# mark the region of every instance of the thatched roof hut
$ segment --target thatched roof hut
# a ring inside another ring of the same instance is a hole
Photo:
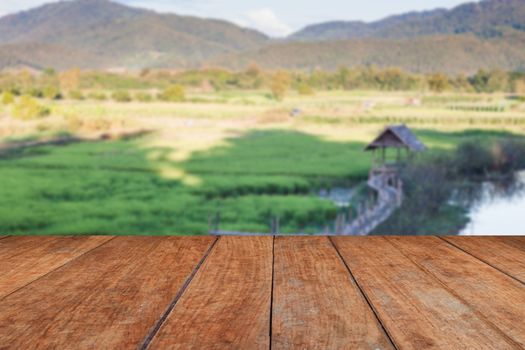
[[[374,151],[378,149],[385,149],[390,148],[405,149],[412,152],[421,152],[426,150],[426,147],[406,125],[401,124],[399,125],[393,125],[386,127],[384,131],[371,143],[364,149],[367,151]]]

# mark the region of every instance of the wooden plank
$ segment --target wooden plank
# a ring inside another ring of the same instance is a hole
[[[68,237],[43,237],[39,236],[25,237],[19,237],[14,236],[0,240],[0,261],[2,262],[0,270],[0,299],[55,269],[110,240],[113,237],[88,237],[84,236]]]
[[[525,236],[508,236],[504,237],[492,237],[497,240],[499,239],[500,240],[507,244],[515,247],[523,251],[525,251]]]
[[[272,349],[393,349],[392,345],[379,324],[372,310],[366,301],[331,243],[327,237],[303,237],[285,238],[281,237],[275,239],[274,260],[274,291],[272,325]]]
[[[437,280],[412,262],[384,237],[364,237],[351,239],[334,238],[335,243],[362,289],[373,306],[378,316],[397,348],[408,349],[522,349],[516,343],[488,320],[478,314],[474,309],[448,290]]]
[[[445,240],[492,266],[522,282],[525,283],[525,237],[446,237]]]
[[[483,317],[498,328],[520,346],[525,348],[525,309],[524,304],[516,301],[525,301],[525,285],[513,279],[470,255],[466,254],[437,237],[393,237],[387,239],[412,261],[433,276],[449,289],[452,293],[457,296]]]
[[[271,290],[272,284],[272,247],[273,237],[221,237],[216,246],[195,277],[150,345],[151,349],[269,349],[269,343]]]
[[[163,314],[212,243],[215,238],[205,237],[184,238],[178,237],[118,237],[12,294],[0,301],[0,348],[20,349],[35,348],[116,349],[137,348]]]

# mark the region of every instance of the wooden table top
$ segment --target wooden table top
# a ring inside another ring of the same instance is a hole
[[[101,237],[12,237],[0,237],[0,349],[354,349],[525,349],[525,237],[446,237]]]

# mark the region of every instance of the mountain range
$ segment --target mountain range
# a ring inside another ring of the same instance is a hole
[[[336,40],[343,40],[361,38],[381,38],[398,39],[437,35],[454,35],[472,33],[480,37],[486,38],[499,37],[502,33],[502,29],[511,28],[521,31],[525,30],[525,0],[486,0],[480,2],[463,4],[451,10],[438,9],[433,11],[415,12],[393,16],[371,23],[352,21],[348,22],[340,21],[323,23],[309,26],[291,36],[289,39],[303,41]]]
[[[309,26],[283,39],[273,39],[257,31],[241,27],[226,21],[160,13],[126,6],[106,0],[76,0],[47,4],[40,7],[0,18],[0,68],[21,67],[64,69],[74,67],[87,69],[194,68],[206,66],[221,66],[227,68],[242,69],[254,62],[266,68],[312,69],[316,67],[334,69],[340,66],[375,65],[382,67],[393,66],[416,72],[442,71],[449,73],[470,73],[482,68],[488,69],[525,70],[525,0],[489,0],[461,5],[449,10],[441,9],[392,16],[375,22],[329,22]]]

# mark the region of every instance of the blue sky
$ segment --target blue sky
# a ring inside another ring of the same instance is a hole
[[[225,19],[247,27],[255,28],[273,36],[284,36],[309,24],[333,20],[362,20],[367,21],[376,20],[389,15],[402,13],[415,10],[419,11],[432,9],[440,7],[449,8],[468,1],[462,0],[352,0],[325,0],[321,1],[307,0],[115,0],[121,3],[133,6],[148,8],[163,12],[167,12]],[[0,16],[37,6],[50,1],[51,0],[0,0]]]

